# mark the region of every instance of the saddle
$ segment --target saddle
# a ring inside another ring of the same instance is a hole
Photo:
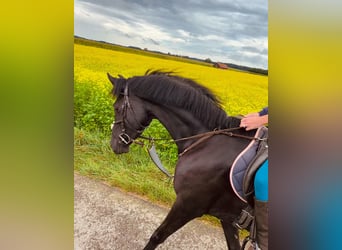
[[[254,201],[253,197],[254,193],[254,178],[255,174],[258,169],[265,161],[268,157],[268,127],[259,127],[254,137],[260,138],[262,140],[252,140],[248,146],[240,153],[234,161],[231,168],[229,176],[230,182],[234,192],[242,201],[249,204],[253,207],[254,205]]]
[[[254,179],[256,172],[259,168],[268,158],[268,127],[260,127],[254,136],[263,140],[253,140],[238,156],[235,160],[230,171],[230,180],[233,190],[238,197],[247,204],[245,208],[243,208],[240,215],[233,223],[234,226],[239,229],[247,229],[250,233],[248,237],[244,240],[243,245],[244,245],[250,240],[255,241],[256,233],[256,228],[254,218]]]

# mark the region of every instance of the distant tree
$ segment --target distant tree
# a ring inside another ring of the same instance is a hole
[[[209,58],[208,58],[204,60],[205,62],[212,63],[212,60]]]

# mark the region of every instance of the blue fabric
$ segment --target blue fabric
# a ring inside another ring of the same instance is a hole
[[[300,235],[300,239],[298,239],[299,244],[303,244],[300,249],[319,250],[334,250],[341,249],[342,221],[342,188],[341,175],[339,174],[335,176],[330,176],[328,180],[323,180],[323,176],[313,187],[309,197],[306,197],[304,210],[301,215],[301,221],[304,217],[304,222],[298,224],[301,226],[297,235]]]
[[[263,108],[259,113],[259,116],[263,116],[268,114],[268,107]]]
[[[268,201],[268,160],[266,160],[261,167],[257,170],[254,181],[255,197],[257,200],[262,201]]]

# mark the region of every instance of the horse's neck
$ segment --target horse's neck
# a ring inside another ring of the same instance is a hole
[[[153,114],[164,126],[168,131],[173,139],[175,140],[191,136],[209,131],[203,124],[203,123],[196,118],[189,112],[182,109],[161,107],[159,106],[154,106],[153,110]],[[181,152],[193,142],[193,140],[183,140],[181,141],[175,141],[178,147],[178,151]]]

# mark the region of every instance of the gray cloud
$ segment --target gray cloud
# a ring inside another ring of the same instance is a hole
[[[194,0],[174,0],[170,1],[148,0],[75,0],[75,35],[97,40],[102,40],[123,45],[129,45],[178,54],[193,56],[200,58],[210,58],[215,61],[229,62],[253,67],[268,68],[267,60],[268,46],[268,12],[266,0],[245,1],[239,0],[232,1],[224,0],[208,0],[204,1]]]

